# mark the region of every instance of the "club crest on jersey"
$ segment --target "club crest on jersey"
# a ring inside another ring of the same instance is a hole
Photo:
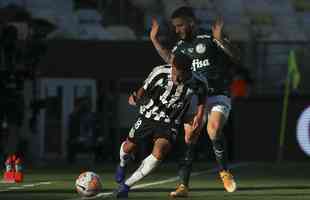
[[[202,54],[206,52],[206,45],[202,43],[200,43],[196,45],[195,50],[197,53]]]

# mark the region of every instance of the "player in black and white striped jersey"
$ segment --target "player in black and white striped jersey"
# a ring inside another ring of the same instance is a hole
[[[198,96],[197,111],[193,119],[193,128],[197,130],[197,134],[202,129],[206,98],[207,94],[207,87],[205,82],[197,77],[191,72],[190,68],[192,60],[184,55],[174,55],[172,64],[155,67],[148,77],[144,82],[143,86],[135,93],[129,97],[129,104],[136,105],[140,107],[138,119],[130,131],[126,140],[122,144],[120,150],[120,163],[117,169],[115,179],[120,185],[114,195],[118,198],[128,197],[128,192],[130,187],[147,175],[156,167],[169,151],[176,137],[177,133],[178,127],[183,124],[183,118],[190,104],[193,95]],[[125,168],[127,164],[129,155],[136,149],[136,145],[138,141],[146,138],[151,137],[154,143],[152,153],[143,160],[139,168],[125,182]]]
[[[202,84],[203,80],[201,80],[194,78],[189,80],[184,84],[175,85],[171,79],[171,71],[172,69],[170,65],[163,65],[154,68],[152,72],[149,76],[145,81],[143,86],[143,90],[145,93],[143,100],[143,104],[140,105],[140,114],[148,119],[152,119],[156,121],[162,121],[166,123],[170,123],[173,118],[177,124],[180,122],[176,122],[182,117],[184,112],[189,104],[191,100],[191,96],[194,90],[193,87],[197,87],[197,85]]]

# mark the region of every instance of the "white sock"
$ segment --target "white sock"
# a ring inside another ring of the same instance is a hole
[[[126,180],[125,184],[129,186],[130,187],[150,173],[153,169],[157,167],[157,166],[160,162],[160,160],[159,160],[151,154],[143,160],[139,168],[133,173],[131,177]]]
[[[124,152],[123,147],[126,142],[125,140],[121,145],[120,150],[120,165],[121,167],[125,167],[126,166],[128,162],[130,157],[128,153]]]

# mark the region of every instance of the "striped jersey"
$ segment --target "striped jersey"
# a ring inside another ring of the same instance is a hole
[[[174,84],[172,80],[172,70],[171,65],[162,65],[154,68],[147,78],[144,82],[143,87],[145,91],[145,94],[140,104],[140,108],[139,113],[146,118],[167,123],[174,123],[178,124],[181,123],[182,118],[190,104],[192,95],[196,95],[200,98],[205,98],[207,94],[207,90],[206,81],[197,77],[193,75],[191,79],[186,81],[187,82],[178,85]]]

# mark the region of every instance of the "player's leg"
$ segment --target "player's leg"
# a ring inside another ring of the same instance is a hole
[[[120,162],[118,166],[117,167],[115,176],[115,180],[117,183],[121,183],[124,181],[125,177],[125,170],[128,163],[131,157],[131,154],[135,151],[137,144],[133,142],[128,139],[127,139],[121,144],[120,151]]]
[[[224,135],[222,131],[226,121],[229,115],[230,107],[230,101],[222,102],[223,98],[219,98],[215,97],[215,99],[209,107],[210,108],[209,113],[207,126],[207,130],[209,137],[212,141],[213,149],[220,171],[220,175],[225,187],[226,191],[233,192],[237,189],[236,184],[231,173],[228,169],[227,164],[227,152],[225,143],[225,139]]]
[[[188,196],[189,186],[190,177],[192,169],[193,160],[195,155],[195,148],[199,134],[194,134],[193,130],[192,132],[191,124],[186,123],[184,126],[185,150],[184,154],[179,163],[179,165],[178,174],[180,179],[175,191],[172,191],[170,194],[171,197],[186,197]]]
[[[143,117],[138,117],[135,123],[132,127],[127,137],[127,140],[123,142],[120,148],[120,162],[116,170],[115,179],[117,183],[123,183],[125,178],[125,170],[131,156],[130,154],[135,150],[138,139],[139,140],[150,133],[150,125],[146,122],[145,122]]]
[[[125,181],[125,184],[129,186],[130,187],[147,175],[154,169],[158,166],[158,165],[164,158],[169,151],[171,146],[169,140],[165,138],[159,138],[155,140],[155,141],[152,153],[147,157],[143,160],[139,168],[134,172],[132,176]]]
[[[200,135],[193,131],[191,124],[194,116],[194,112],[196,108],[197,100],[195,97],[192,100],[191,105],[188,111],[184,120],[184,132],[185,150],[182,158],[180,159],[179,164],[178,174],[180,179],[179,182],[176,187],[176,190],[171,192],[170,195],[172,197],[186,197],[188,196],[189,186],[190,177],[192,169],[192,165],[195,154],[195,148],[197,141]]]
[[[168,139],[164,138],[157,138],[154,143],[153,150],[151,154],[143,160],[141,164],[137,170],[125,181],[125,183],[120,185],[117,191],[116,196],[118,198],[126,198],[128,197],[128,193],[131,187],[136,183],[152,172],[159,164],[164,158],[169,151],[171,147],[171,145]]]

